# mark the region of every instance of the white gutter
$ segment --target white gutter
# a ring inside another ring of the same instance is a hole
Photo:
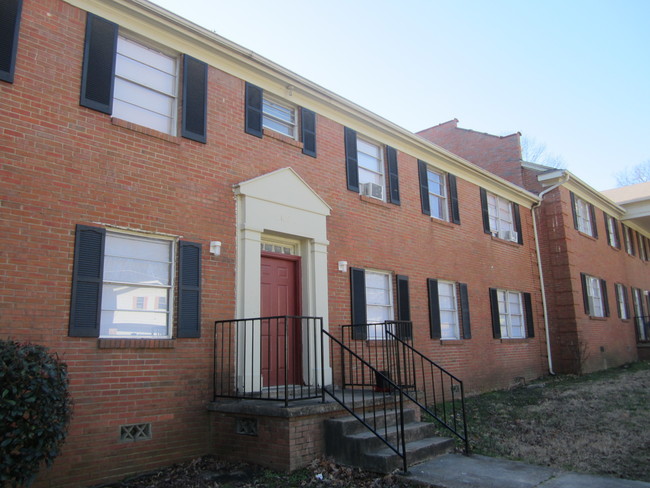
[[[532,205],[531,210],[533,221],[538,267],[540,278],[541,290],[545,329],[549,372],[552,376],[556,374],[554,371],[551,351],[547,304],[546,297],[542,264],[540,252],[539,241],[535,212],[536,208],[540,207],[544,196],[551,191],[569,181],[570,177],[569,173],[565,171],[563,180],[542,191],[539,195],[539,201]]]

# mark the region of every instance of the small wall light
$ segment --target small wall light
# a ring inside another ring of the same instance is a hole
[[[210,244],[210,253],[218,257],[221,253],[221,241],[211,241]]]
[[[338,264],[338,270],[341,272],[347,272],[348,268],[348,262],[346,261],[339,261]]]

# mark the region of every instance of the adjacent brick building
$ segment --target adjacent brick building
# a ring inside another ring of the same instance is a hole
[[[642,184],[601,193],[596,191],[570,172],[523,161],[519,133],[501,137],[460,128],[456,119],[419,132],[421,136],[510,181],[540,195],[542,204],[536,212],[542,262],[554,369],[558,372],[586,372],[619,365],[647,355],[650,276],[649,252],[650,244],[650,189]]]

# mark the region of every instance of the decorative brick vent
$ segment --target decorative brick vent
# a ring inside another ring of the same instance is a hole
[[[258,423],[256,418],[250,418],[238,417],[236,420],[236,433],[241,435],[258,436]]]
[[[120,426],[120,441],[127,442],[132,442],[144,440],[148,440],[152,438],[152,432],[150,423],[144,423],[138,424],[124,425]]]

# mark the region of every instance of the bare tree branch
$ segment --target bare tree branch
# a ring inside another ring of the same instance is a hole
[[[565,169],[567,165],[562,157],[547,150],[547,145],[531,137],[523,136],[521,140],[522,160],[543,165],[558,169]]]
[[[615,174],[618,187],[630,185],[650,181],[650,159],[648,159],[643,162],[630,168],[629,167],[622,170]]]

